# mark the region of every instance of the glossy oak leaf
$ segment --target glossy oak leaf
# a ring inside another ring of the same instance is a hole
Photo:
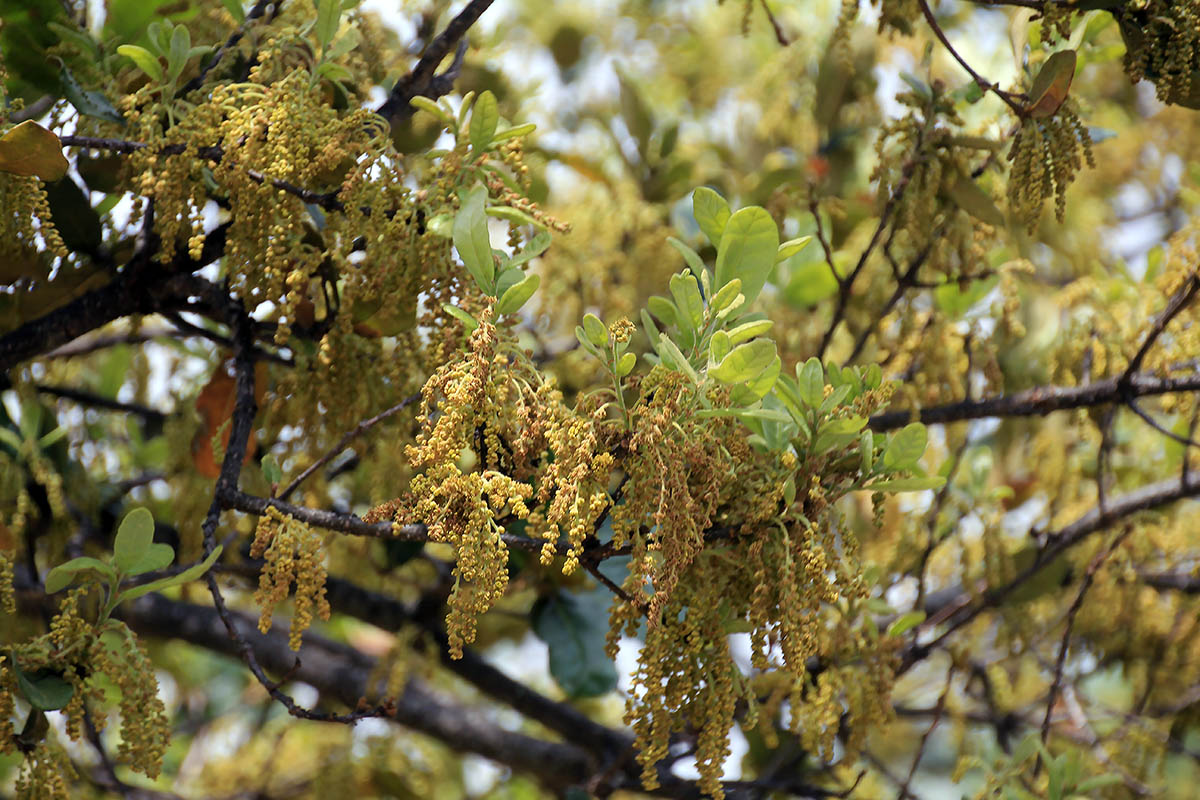
[[[217,366],[208,382],[196,398],[196,409],[202,424],[192,440],[193,461],[198,471],[206,477],[215,479],[219,476],[221,465],[217,460],[213,448],[213,439],[219,431],[222,450],[228,446],[231,432],[231,419],[236,403],[236,379],[229,372],[230,361],[227,361]],[[267,382],[266,363],[258,362],[255,368],[255,403],[261,405]],[[255,441],[255,433],[251,430],[243,462],[248,462],[252,457]]]

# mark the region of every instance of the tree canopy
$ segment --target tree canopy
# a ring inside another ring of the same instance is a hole
[[[0,0],[0,788],[19,797],[1004,797],[1191,797],[1200,774],[1200,477],[1196,474],[1200,378],[1200,0],[697,0],[689,3],[383,2],[348,0]]]

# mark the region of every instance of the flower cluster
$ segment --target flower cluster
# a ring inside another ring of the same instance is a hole
[[[255,601],[262,609],[258,627],[264,634],[270,629],[273,612],[288,596],[294,583],[294,609],[289,628],[289,646],[294,650],[300,649],[302,633],[310,627],[315,616],[328,621],[331,612],[325,590],[326,570],[322,538],[306,524],[284,514],[273,507],[269,507],[260,518],[250,552],[251,557],[264,559]]]

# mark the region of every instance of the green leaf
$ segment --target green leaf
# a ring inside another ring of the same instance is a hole
[[[477,185],[462,196],[462,205],[455,217],[453,229],[453,243],[465,265],[480,290],[490,296],[494,296],[494,279],[495,269],[484,208],[487,192],[485,186]]]
[[[801,368],[797,370],[797,388],[800,398],[805,405],[814,409],[819,407],[823,400],[824,394],[824,370],[819,360],[815,357],[810,357]]]
[[[314,74],[316,78],[327,78],[332,81],[346,81],[352,78],[353,76],[349,69],[342,65],[332,62],[326,61],[318,66]]]
[[[184,25],[177,25],[172,32],[167,53],[168,68],[167,77],[169,82],[174,83],[182,72],[186,64],[191,44],[189,29]]]
[[[123,125],[125,121],[120,112],[113,106],[102,92],[95,90],[84,90],[65,63],[60,69],[59,75],[64,96],[76,109],[80,114],[94,117]]]
[[[822,261],[811,261],[797,266],[793,269],[783,294],[788,303],[797,308],[807,308],[816,305],[837,293],[839,285],[828,265]]]
[[[689,246],[675,237],[668,237],[667,241],[683,256],[690,269],[698,276],[704,273],[705,266],[700,256]]]
[[[609,335],[607,327],[604,324],[595,314],[587,313],[583,319],[583,327],[589,341],[597,348],[603,348],[607,346],[609,342]]]
[[[763,320],[755,320],[741,324],[728,331],[731,343],[735,345],[766,333],[774,326],[773,320],[765,319]]]
[[[927,441],[927,433],[924,425],[917,421],[908,425],[890,438],[882,457],[883,466],[890,471],[896,471],[915,467],[925,450]]]
[[[861,470],[864,475],[868,475],[873,471],[874,463],[874,454],[873,433],[870,429],[862,431],[860,438],[859,445],[861,460]]]
[[[901,636],[908,631],[922,623],[926,617],[926,612],[919,610],[914,610],[903,614],[890,625],[887,631],[887,635],[895,637]]]
[[[157,57],[145,48],[135,45],[121,45],[116,48],[118,53],[129,58],[156,83],[160,83],[163,78],[163,73]]]
[[[129,576],[134,576],[149,572],[166,568],[173,562],[175,556],[174,549],[169,545],[162,543],[152,543],[139,560],[124,573]]]
[[[716,247],[720,244],[725,227],[731,215],[730,207],[722,196],[708,187],[699,187],[693,193],[693,215],[702,231],[712,244]]]
[[[495,307],[495,314],[500,315],[515,313],[530,299],[540,284],[540,276],[536,274],[530,274],[519,283],[507,289],[500,298]]]
[[[647,307],[650,312],[667,326],[674,326],[681,327],[681,314],[672,301],[660,296],[654,295],[647,299]]]
[[[628,375],[633,369],[636,364],[636,354],[628,351],[621,356],[617,363],[615,371],[617,377],[622,378]]]
[[[997,207],[990,196],[973,180],[968,176],[960,173],[948,191],[949,199],[960,208],[977,219],[997,228],[1003,228],[1006,223],[1004,215]]]
[[[117,579],[116,572],[110,564],[91,557],[78,557],[55,567],[47,574],[44,584],[44,589],[47,594],[53,594],[62,590],[71,585],[88,571],[95,571],[110,583],[115,583]]]
[[[1077,63],[1076,51],[1068,49],[1054,53],[1046,60],[1034,81],[1029,93],[1030,101],[1025,112],[1034,119],[1052,117],[1066,100],[1074,77]]]
[[[526,273],[518,268],[508,267],[500,272],[496,280],[496,295],[502,297],[507,290],[524,280]]]
[[[709,354],[710,358],[710,363],[714,365],[720,362],[729,354],[733,347],[733,343],[728,333],[719,330],[714,332],[710,340]]]
[[[526,212],[507,206],[492,206],[485,209],[485,213],[489,216],[500,218],[518,225],[530,225],[539,228],[545,228],[544,224]]]
[[[469,136],[473,152],[477,155],[483,152],[491,145],[499,120],[499,112],[496,97],[490,90],[483,91],[475,102],[469,127]]]
[[[146,594],[189,582],[204,575],[221,554],[223,547],[219,544],[203,562],[198,563],[177,575],[161,579],[122,591],[119,596],[119,601],[133,600]]]
[[[74,181],[69,175],[46,186],[46,194],[50,205],[51,215],[64,243],[70,250],[85,254],[98,254],[103,240],[103,228],[100,217],[91,204],[89,197]]]
[[[339,58],[357,48],[361,42],[362,38],[360,31],[356,28],[350,26],[328,49],[324,54],[325,60],[334,60]]]
[[[741,283],[740,279],[735,278],[724,286],[711,298],[710,305],[714,311],[720,312],[733,304],[736,298],[740,295],[741,287]]]
[[[410,105],[417,109],[426,111],[439,119],[446,125],[451,127],[455,124],[452,116],[434,101],[423,96],[416,96],[409,101]]]
[[[271,454],[266,454],[261,461],[261,470],[265,480],[270,485],[278,485],[282,480],[282,471],[275,456]]]
[[[221,0],[223,5],[233,17],[238,24],[242,23],[245,19],[245,11],[240,0]]]
[[[29,673],[19,668],[14,660],[10,659],[17,681],[19,691],[32,707],[41,711],[57,710],[65,707],[74,695],[74,687],[62,678],[59,673],[44,669]]]
[[[548,645],[550,672],[565,694],[572,699],[603,695],[616,687],[617,673],[614,665],[605,652],[605,642],[608,629],[608,599],[605,593],[594,591],[574,594],[558,591],[536,603],[531,617],[534,633]]]
[[[492,144],[496,144],[507,140],[513,138],[521,137],[533,132],[536,128],[535,123],[527,123],[497,132],[492,139]]]
[[[777,355],[776,344],[770,340],[761,339],[738,345],[719,363],[709,370],[709,375],[725,383],[732,384],[750,381],[759,375],[770,365]]]
[[[519,266],[524,264],[543,253],[550,245],[552,241],[552,236],[548,231],[542,230],[537,233],[521,251],[513,256],[510,261],[511,266]]]
[[[686,273],[679,273],[672,276],[669,281],[669,288],[681,313],[681,318],[678,323],[688,322],[694,330],[698,330],[703,323],[704,311],[704,306],[696,278]]]
[[[945,483],[946,479],[941,476],[926,476],[877,481],[864,488],[876,492],[907,492],[940,489]]]
[[[830,420],[820,427],[817,438],[812,449],[819,454],[843,448],[855,441],[867,421],[864,417],[853,416]]]
[[[319,0],[318,4],[316,25],[314,31],[321,49],[325,50],[332,41],[338,29],[341,13],[341,0]]]
[[[657,352],[664,366],[687,375],[693,384],[699,384],[699,377],[690,363],[677,346],[666,334],[660,334],[657,345]]]
[[[761,207],[753,206],[741,209],[732,215],[726,224],[722,235],[715,267],[717,288],[722,287],[734,277],[742,279],[742,291],[748,305],[754,301],[761,291],[775,263],[775,256],[779,245],[777,228],[769,213]]]
[[[757,399],[761,400],[771,391],[779,377],[782,370],[782,361],[777,354],[775,358],[762,372],[748,382],[747,387]],[[782,412],[776,412],[780,417],[779,421],[787,421],[787,415]]]
[[[465,326],[467,334],[469,334],[479,327],[479,323],[474,317],[464,310],[448,303],[444,303],[442,307],[444,311],[460,321]]]
[[[813,239],[813,235],[809,235],[790,240],[779,245],[775,259],[777,264],[795,255],[804,249]]]
[[[128,513],[121,522],[114,543],[114,565],[118,571],[128,574],[131,567],[138,563],[149,548],[153,540],[154,528],[154,520],[150,511],[144,508],[136,508]]]

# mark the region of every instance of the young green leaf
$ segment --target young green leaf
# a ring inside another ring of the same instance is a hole
[[[737,326],[728,331],[731,343],[735,345],[749,340],[766,333],[774,326],[773,320],[765,319],[747,322]]]
[[[890,625],[886,634],[897,638],[923,622],[926,617],[925,611],[915,610],[903,614]]]
[[[328,49],[324,55],[326,60],[334,60],[343,56],[358,47],[362,39],[362,35],[357,28],[349,27]]]
[[[812,235],[796,238],[780,244],[777,250],[776,257],[776,263],[783,261],[800,252],[812,241],[813,237]]]
[[[714,365],[721,362],[732,350],[733,344],[729,335],[724,331],[719,330],[714,332],[710,340],[710,364]]]
[[[223,547],[219,544],[205,560],[196,564],[177,575],[154,581],[122,591],[119,596],[119,601],[133,600],[146,594],[190,582],[204,575],[220,556]]]
[[[731,215],[730,207],[722,196],[708,187],[699,187],[693,193],[693,215],[702,231],[714,246],[718,246],[721,241],[724,229]]]
[[[321,49],[325,50],[333,40],[338,28],[341,14],[341,0],[319,0],[318,4],[316,25],[314,31]]]
[[[720,312],[731,306],[741,291],[741,283],[740,279],[735,278],[725,285],[711,298],[710,305],[713,311]]]
[[[722,361],[709,371],[710,375],[720,381],[730,384],[751,381],[766,369],[776,357],[776,346],[773,341],[760,339],[739,345],[732,350]]]
[[[494,145],[512,138],[516,138],[528,135],[536,129],[535,123],[527,123],[496,132],[492,139],[492,144]]]
[[[155,82],[161,82],[163,77],[162,69],[156,56],[146,49],[136,45],[121,45],[116,48],[118,53],[129,58]]]
[[[124,572],[127,576],[134,576],[165,568],[171,564],[175,557],[174,550],[171,546],[163,543],[152,543],[137,562]]]
[[[462,196],[462,205],[455,217],[453,229],[453,241],[461,259],[481,291],[490,296],[495,296],[494,278],[495,270],[484,207],[488,191],[483,185],[477,185]]]
[[[524,264],[543,253],[550,245],[552,241],[552,236],[548,231],[540,230],[521,251],[515,254],[510,261],[510,266],[519,266]]]
[[[761,207],[752,206],[739,210],[730,217],[724,227],[720,242],[715,269],[716,273],[716,286],[720,288],[734,278],[740,278],[743,284],[742,291],[748,304],[752,303],[760,293],[775,263],[775,258],[779,245],[777,228],[769,213]]]
[[[924,453],[927,441],[927,433],[924,425],[917,421],[908,425],[890,438],[882,457],[882,463],[890,472],[914,468]]]
[[[442,306],[443,310],[461,322],[464,326],[468,334],[472,333],[475,329],[479,327],[479,322],[466,311],[453,305],[445,302]]]
[[[499,121],[499,112],[496,97],[490,90],[485,90],[479,96],[474,105],[469,128],[469,137],[474,155],[482,154],[491,144]]]
[[[507,290],[521,282],[525,277],[525,272],[517,268],[509,267],[500,272],[496,280],[496,295],[501,298]]]
[[[275,456],[271,454],[267,454],[262,459],[261,464],[261,468],[264,478],[268,484],[272,485],[279,484],[282,480],[282,471]]]
[[[434,101],[423,96],[416,96],[409,101],[410,105],[417,109],[426,111],[439,119],[446,125],[452,127],[454,123],[454,118],[446,111]]]
[[[657,345],[657,352],[664,366],[687,375],[694,385],[699,383],[699,377],[687,359],[672,340],[664,334],[660,334]]]
[[[97,573],[109,583],[115,583],[117,579],[116,572],[110,564],[91,557],[78,557],[53,568],[46,576],[44,584],[44,589],[47,594],[52,594],[67,588],[89,571],[93,571]]]
[[[800,398],[806,406],[814,409],[819,407],[824,397],[824,370],[819,360],[814,357],[810,357],[803,366],[797,369],[797,388]]]
[[[152,514],[146,508],[136,508],[128,513],[121,522],[114,543],[114,556],[113,563],[118,571],[128,574],[131,567],[138,563],[153,541],[154,521]]]
[[[628,375],[633,369],[636,364],[636,354],[628,351],[621,356],[617,363],[615,372],[618,378],[622,378]]]
[[[688,322],[693,329],[698,330],[703,322],[704,312],[704,306],[696,278],[686,273],[678,273],[670,278],[669,287],[677,307],[681,311],[681,316],[676,322]]]
[[[683,256],[686,263],[693,272],[698,275],[702,275],[705,269],[704,263],[700,256],[690,247],[680,240],[674,237],[668,237],[667,241]]]
[[[540,284],[540,276],[536,274],[530,274],[519,283],[507,289],[496,304],[495,311],[498,316],[516,312],[530,299]]]
[[[589,341],[597,348],[603,348],[607,346],[609,342],[609,335],[607,327],[604,324],[595,314],[587,313],[583,319],[583,327]]]
[[[682,316],[674,303],[667,299],[660,296],[654,295],[647,299],[647,307],[650,312],[661,321],[664,325],[681,327],[681,322]]]
[[[182,72],[186,64],[191,44],[189,29],[184,25],[177,25],[172,32],[167,53],[168,66],[167,77],[168,82],[174,83]]]

